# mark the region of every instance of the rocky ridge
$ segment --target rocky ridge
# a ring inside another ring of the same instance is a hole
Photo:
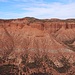
[[[75,31],[75,19],[68,19],[64,20],[56,19],[38,19],[31,17],[26,17],[24,18],[14,19],[6,20],[0,19],[0,57],[4,59],[15,59],[16,57],[16,62],[15,62],[18,66],[21,63],[22,59],[21,57],[24,55],[29,54],[28,59],[29,62],[32,62],[35,56],[36,53],[36,55],[38,54],[41,58],[41,56],[46,54],[47,52],[47,54],[51,59],[52,57],[52,61],[55,61],[56,66],[57,65],[57,61],[59,63],[57,60],[56,58],[60,59],[63,55],[64,53],[64,55],[66,58],[66,59],[70,57],[71,54],[73,58],[75,56],[75,33],[74,35]],[[73,64],[75,59],[75,58],[74,58],[70,59],[70,62],[71,60]],[[60,64],[59,66],[61,66]]]

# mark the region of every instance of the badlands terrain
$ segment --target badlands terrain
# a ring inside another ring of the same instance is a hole
[[[13,19],[3,20],[5,19],[0,19],[0,75],[75,75],[75,19],[67,19],[63,20],[54,18],[52,19],[38,19],[31,17],[24,17],[26,18]]]

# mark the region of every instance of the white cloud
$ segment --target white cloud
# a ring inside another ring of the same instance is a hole
[[[37,0],[30,0],[33,1],[36,3],[31,3],[25,4],[23,3],[22,5],[20,4],[15,5],[15,8],[20,9],[23,11],[19,13],[17,12],[15,13],[11,11],[9,12],[5,12],[7,13],[3,12],[2,16],[3,15],[5,19],[5,17],[10,18],[18,18],[28,16],[32,17],[30,16],[34,17],[41,18],[64,18],[62,19],[67,18],[75,18],[75,2],[68,3],[64,4],[59,2],[57,3],[58,2],[50,3],[43,3],[45,2],[39,3],[35,2],[35,1]],[[28,1],[26,0],[21,0],[24,1]],[[72,1],[74,0],[70,0]]]
[[[57,0],[57,1],[65,3],[68,3],[75,2],[75,0]]]
[[[30,11],[27,13],[37,17],[42,18],[48,18],[53,17],[64,18],[68,18],[75,17],[75,9],[74,11],[75,7],[75,3],[64,4],[58,3],[54,3],[50,4],[46,4],[40,5],[42,7],[39,7],[39,5],[38,3],[38,7],[33,7],[23,8],[23,10],[25,10]]]
[[[43,2],[43,0],[12,0],[15,1],[20,2],[18,1],[23,2],[28,2],[39,3]]]
[[[0,0],[0,2],[7,2],[9,0]]]

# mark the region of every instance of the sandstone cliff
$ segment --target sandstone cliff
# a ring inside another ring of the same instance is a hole
[[[31,17],[25,17],[27,18],[18,19],[4,20],[0,20],[0,38],[1,42],[2,42],[0,46],[1,46],[1,49],[3,49],[2,47],[2,43],[5,43],[5,46],[8,47],[8,50],[11,50],[9,49],[12,45],[11,45],[13,42],[14,49],[12,51],[20,49],[22,51],[23,48],[26,48],[21,46],[24,46],[22,45],[26,46],[31,49],[31,48],[36,49],[35,45],[36,46],[38,46],[38,49],[47,50],[47,51],[49,50],[51,51],[61,49],[65,49],[66,51],[67,47],[69,49],[69,47],[63,46],[67,44],[64,43],[68,42],[68,44],[71,43],[73,43],[75,39],[75,33],[74,35],[75,29],[75,20],[73,19],[62,20],[58,19],[38,19]],[[59,43],[62,42],[61,44]],[[29,43],[28,45],[26,44]],[[71,49],[71,46],[70,48]]]
[[[0,57],[4,59],[16,59],[15,65],[16,63],[17,65],[21,64],[22,60],[22,56],[27,54],[29,55],[28,57],[28,61],[31,62],[32,62],[35,57],[35,55],[41,56],[40,57],[45,55],[46,53],[51,59],[52,57],[52,61],[55,61],[55,67],[58,63],[59,66],[63,66],[64,65],[58,62],[56,58],[60,59],[63,55],[64,57],[65,55],[66,59],[70,57],[71,54],[73,58],[75,56],[75,19],[68,19],[64,20],[56,19],[38,19],[31,17],[26,17],[24,18],[18,19],[14,19],[6,20],[0,19]],[[75,58],[70,59],[69,61],[73,61],[71,62],[74,63]]]

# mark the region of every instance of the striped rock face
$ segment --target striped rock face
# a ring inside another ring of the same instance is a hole
[[[38,19],[31,17],[28,17],[19,19],[4,20],[0,19],[0,58],[2,58],[6,60],[5,62],[9,63],[10,60],[11,63],[15,63],[17,65],[21,65],[22,60],[22,56],[26,57],[24,55],[28,54],[27,61],[30,62],[34,62],[35,55],[39,56],[40,57],[44,56],[46,53],[50,59],[53,61],[55,66],[63,66],[63,64],[56,59],[61,59],[63,56],[67,58],[65,59],[69,59],[70,55],[71,56],[71,60],[70,58],[69,62],[74,63],[75,59],[74,56],[75,58],[75,20],[73,19],[59,20],[61,19]]]

